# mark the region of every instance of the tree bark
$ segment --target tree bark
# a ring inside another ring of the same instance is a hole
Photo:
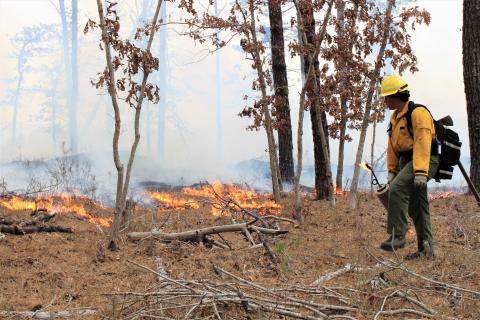
[[[314,65],[314,75],[310,82],[307,82],[307,96],[310,103],[310,113],[312,125],[312,130],[314,149],[315,179],[316,200],[330,199],[332,192],[330,192],[332,177],[328,175],[329,169],[329,151],[328,128],[326,114],[321,108],[319,98],[319,91],[315,91],[315,87],[319,88],[320,78],[319,80],[320,73],[318,57],[312,61]],[[316,40],[315,29],[315,23],[312,4],[300,9],[300,14],[302,18],[304,30],[306,37],[306,45],[315,47]],[[311,62],[306,59],[304,60],[305,75],[307,74]],[[322,143],[322,133],[325,138],[325,143]],[[324,149],[328,150],[325,155]]]
[[[380,73],[384,56],[385,49],[388,42],[390,25],[392,21],[391,15],[393,6],[395,5],[395,0],[389,0],[385,13],[382,42],[378,53],[373,71],[369,80],[370,81],[364,113],[362,121],[361,131],[355,161],[354,170],[349,197],[349,204],[351,209],[355,209],[357,205],[357,195],[359,178],[366,136],[367,131],[370,119],[370,112],[372,104],[373,96],[376,91],[375,90]]]
[[[470,169],[470,177],[476,189],[480,191],[480,145],[478,142],[480,139],[480,32],[480,0],[464,0],[463,5],[463,19],[464,23],[463,30],[463,63],[465,91],[466,96],[468,120],[470,153],[471,164]]]
[[[276,117],[279,123],[278,130],[279,166],[281,181],[290,184],[292,184],[294,175],[293,153],[292,130],[289,102],[289,97],[287,73],[285,58],[283,26],[281,0],[268,0],[271,38],[272,66],[273,80],[275,93],[274,98],[274,104],[276,111]]]

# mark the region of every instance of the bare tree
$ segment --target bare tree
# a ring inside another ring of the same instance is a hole
[[[17,61],[16,68],[18,75],[15,82],[15,89],[13,90],[11,102],[13,104],[12,123],[12,143],[17,144],[18,126],[18,117],[21,104],[21,99],[25,81],[26,74],[31,68],[31,59],[35,57],[43,55],[50,51],[50,42],[56,35],[55,25],[41,25],[26,27],[12,38],[12,43],[16,49],[14,55]]]
[[[470,148],[470,156],[471,160],[470,175],[473,183],[478,191],[480,188],[480,145],[478,142],[480,139],[480,55],[480,38],[479,34],[480,26],[480,0],[463,0],[463,19],[464,23],[463,30],[463,69],[467,107]]]
[[[248,11],[242,8],[237,0],[237,10],[239,10],[243,18],[244,27],[246,27],[248,31],[244,33],[246,41],[241,45],[246,52],[249,52],[253,59],[258,78],[258,82],[261,94],[261,99],[259,102],[260,110],[262,111],[264,119],[264,125],[267,135],[268,148],[270,164],[270,168],[272,177],[272,184],[273,194],[275,201],[279,202],[280,198],[280,180],[279,173],[280,173],[277,153],[277,149],[274,137],[272,119],[269,106],[269,98],[267,94],[267,87],[266,74],[264,70],[264,60],[261,53],[265,51],[264,45],[258,39],[256,23],[256,14],[257,6],[254,0],[248,0]]]
[[[102,45],[105,55],[107,67],[100,75],[99,80],[94,84],[98,88],[106,85],[111,98],[115,116],[115,127],[113,141],[113,157],[117,172],[117,184],[113,224],[109,236],[109,249],[114,250],[118,249],[118,236],[121,218],[125,210],[128,191],[135,154],[140,138],[140,116],[144,98],[155,103],[159,101],[158,88],[147,82],[148,77],[154,70],[158,70],[158,59],[152,56],[151,51],[154,36],[158,29],[157,22],[161,6],[163,0],[158,0],[152,23],[144,28],[138,28],[135,38],[139,39],[143,34],[149,38],[146,49],[142,50],[134,45],[129,41],[121,41],[118,33],[120,26],[119,18],[115,10],[116,2],[109,3],[105,16],[101,0],[97,0],[100,25],[90,19],[85,28],[85,33],[91,28],[100,27],[102,35]],[[135,111],[135,118],[134,122],[135,134],[130,152],[126,170],[120,158],[119,151],[119,144],[121,125],[121,114],[118,96],[119,91],[128,93],[125,100]],[[135,82],[134,77],[141,72],[143,73],[141,84]],[[116,70],[122,70],[120,78],[116,79]],[[112,56],[111,47],[115,50],[116,55]]]
[[[71,33],[71,61],[70,59],[71,67],[71,77],[72,77],[70,85],[71,85],[71,100],[69,104],[69,125],[70,147],[74,154],[78,152],[77,118],[78,98],[78,0],[72,0],[72,10]]]
[[[320,85],[321,81],[319,63],[318,58],[313,60],[304,59],[304,63],[305,75],[310,67],[310,63],[313,64],[313,75],[310,82],[306,81],[307,87],[306,94],[307,94],[312,125],[312,130],[314,149],[315,177],[315,182],[316,200],[328,199],[333,205],[334,201],[333,182],[329,154],[328,129],[326,113],[322,108],[320,94]],[[310,0],[297,1],[298,14],[297,15],[298,19],[302,21],[302,33],[301,44],[313,59],[313,53],[317,45],[318,38],[316,38],[314,13],[314,3]]]
[[[355,73],[354,69],[350,67],[355,61],[352,51],[354,44],[357,40],[358,36],[355,32],[349,32],[348,28],[353,29],[357,26],[357,18],[360,8],[359,1],[355,2],[352,12],[353,16],[351,25],[347,27],[347,22],[345,18],[346,5],[344,1],[341,1],[337,9],[337,32],[338,50],[344,53],[337,63],[340,77],[340,109],[339,138],[339,143],[336,178],[336,191],[343,191],[343,177],[344,157],[345,143],[348,139],[346,132],[348,120],[348,100],[352,101],[354,97],[348,94],[347,87],[354,85],[348,78]]]
[[[349,197],[350,208],[356,208],[357,202],[357,191],[362,158],[367,129],[369,124],[372,101],[376,86],[379,78],[385,51],[389,36],[390,26],[392,22],[392,9],[395,3],[395,0],[389,0],[387,6],[385,13],[384,24],[382,31],[382,42],[378,52],[375,64],[374,69],[369,80],[370,81],[363,119],[357,151],[355,160],[354,173],[352,180]]]
[[[309,67],[306,73],[305,81],[300,94],[298,127],[297,130],[297,171],[295,177],[294,189],[295,195],[295,219],[300,223],[304,220],[301,212],[302,208],[300,189],[300,183],[303,159],[303,123],[305,108],[306,93],[310,82],[314,80],[314,65],[312,62],[318,59],[322,43],[324,39],[329,18],[331,13],[334,0],[330,0],[328,4],[328,8],[323,21],[322,26],[317,37],[317,45],[314,50],[313,54],[307,51],[307,55],[306,59],[301,59],[308,62]],[[298,15],[300,35],[304,42],[306,42],[306,35],[304,27],[303,29],[304,23],[301,15]],[[299,6],[296,0],[293,0],[298,12],[300,12]]]

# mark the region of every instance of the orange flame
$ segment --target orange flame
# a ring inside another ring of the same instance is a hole
[[[336,194],[334,195],[338,195],[341,196],[346,194],[346,190],[345,192],[341,187],[337,187],[336,185],[334,193]]]
[[[28,210],[45,209],[52,212],[61,213],[74,213],[92,223],[107,227],[111,225],[112,219],[110,218],[101,218],[92,216],[82,205],[73,203],[75,199],[84,198],[89,199],[85,197],[73,197],[69,195],[60,195],[43,198],[41,194],[39,194],[36,200],[27,199],[23,199],[15,196],[8,200],[0,199],[0,205],[11,210]],[[97,203],[96,206],[103,207]]]
[[[191,199],[185,199],[175,198],[171,193],[148,191],[146,194],[156,201],[166,207],[160,209],[184,209],[191,208],[195,209],[199,208],[199,204],[195,200]]]
[[[239,188],[234,185],[225,185],[217,181],[209,185],[205,185],[198,189],[189,187],[183,188],[181,192],[184,195],[191,197],[187,199],[179,197],[175,197],[171,194],[158,192],[146,192],[149,196],[157,201],[168,209],[176,208],[174,209],[199,208],[200,205],[198,200],[192,199],[192,197],[198,198],[202,198],[211,200],[215,199],[215,194],[229,198],[235,201],[242,207],[246,209],[256,209],[263,213],[268,211],[274,214],[278,214],[282,207],[273,201],[268,199],[271,195],[267,194],[257,194],[255,191],[246,189]],[[218,208],[212,205],[211,214],[215,216],[219,216],[223,214],[223,208]],[[230,208],[239,210],[234,204],[229,204]]]

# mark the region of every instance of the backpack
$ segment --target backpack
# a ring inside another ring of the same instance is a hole
[[[461,148],[462,142],[460,141],[458,133],[448,127],[453,126],[453,122],[450,116],[447,116],[439,120],[435,120],[428,109],[428,108],[423,105],[410,102],[409,101],[408,110],[405,116],[407,121],[407,127],[412,137],[413,137],[412,112],[419,107],[425,108],[431,115],[434,123],[436,135],[432,142],[432,146],[437,146],[437,152],[431,154],[436,154],[440,156],[439,168],[433,178],[438,182],[441,180],[448,180],[452,179],[454,168],[459,163],[460,159]],[[436,148],[432,148],[433,151]]]

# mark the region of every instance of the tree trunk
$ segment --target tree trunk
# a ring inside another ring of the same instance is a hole
[[[325,15],[315,48],[313,55],[308,52],[307,55],[307,59],[302,59],[302,61],[309,61],[309,67],[305,74],[305,80],[303,83],[300,95],[299,110],[299,117],[297,139],[297,173],[295,177],[295,183],[294,187],[295,195],[295,209],[294,216],[298,223],[303,223],[303,218],[301,211],[302,207],[301,203],[300,186],[300,180],[302,171],[303,149],[302,139],[303,133],[303,122],[305,106],[305,99],[307,90],[314,77],[314,67],[311,62],[317,60],[326,31],[328,20],[330,16],[333,5],[333,0],[330,0],[327,11]],[[308,42],[304,26],[305,22],[303,21],[297,1],[293,0],[296,7],[299,27],[299,38],[300,42],[304,43]],[[325,142],[325,136],[323,136],[323,142]],[[332,203],[334,202],[333,194],[332,196]],[[324,148],[324,154],[326,151]]]
[[[158,150],[157,151],[158,157],[161,161],[164,160],[165,150],[165,138],[166,132],[165,128],[168,88],[167,73],[168,75],[167,48],[167,26],[160,26],[159,33],[159,85],[161,98],[160,99],[158,109],[158,119],[157,146]],[[167,21],[167,2],[162,2],[161,15],[161,19],[165,24]]]
[[[480,139],[480,32],[480,0],[464,0],[463,17],[464,24],[463,29],[463,61],[464,79],[467,107],[471,162],[470,175],[472,181],[477,190],[480,190],[480,145],[478,142]]]
[[[376,136],[376,128],[377,124],[376,117],[373,121],[373,129],[372,136],[371,149],[370,160],[370,164],[373,170],[375,170],[375,163],[374,152]],[[374,193],[374,188],[372,183],[370,183],[370,194],[373,199]],[[373,172],[371,172],[370,175],[371,181],[373,181]]]
[[[220,163],[223,163],[223,135],[222,120],[221,97],[221,75],[220,54],[220,50],[216,50],[215,55],[215,99],[216,121],[216,125],[217,147],[217,158]],[[215,16],[219,16],[218,1],[214,1],[214,12]]]
[[[344,155],[346,132],[348,117],[347,119],[348,105],[348,98],[343,92],[348,84],[345,78],[342,78],[340,86],[340,116],[339,149],[337,165],[336,186],[337,191],[343,191],[343,177]],[[338,35],[341,41],[345,34],[345,2],[342,1],[337,10],[337,17],[339,25]],[[355,1],[353,13],[354,12],[355,23],[359,12],[359,3]],[[346,75],[349,71],[349,67],[347,66],[345,61],[341,61],[340,67]],[[348,52],[352,51],[354,43],[354,40],[351,36],[348,40]],[[341,43],[345,43],[343,40]]]
[[[337,165],[336,182],[336,191],[343,191],[343,178],[344,156],[345,142],[347,122],[347,111],[348,107],[347,105],[347,101],[345,97],[341,97],[340,105],[341,109],[341,120],[340,124],[339,143],[339,149]]]
[[[260,51],[259,49],[257,35],[253,0],[248,0],[250,20],[249,22],[249,33],[247,37],[249,41],[255,48],[251,53],[257,73],[261,95],[261,102],[260,100],[261,109],[264,119],[263,123],[267,136],[268,151],[272,182],[273,196],[276,202],[280,202],[280,182],[277,149],[274,137],[272,120],[268,103],[267,88]],[[247,18],[244,12],[244,22],[247,23]]]
[[[72,26],[71,30],[72,34],[71,41],[71,74],[72,78],[71,83],[71,99],[69,107],[69,122],[70,144],[71,149],[73,154],[78,153],[77,140],[77,122],[78,90],[78,40],[77,36],[78,32],[78,0],[72,0]]]
[[[19,54],[17,66],[18,78],[15,93],[14,101],[14,105],[12,121],[12,144],[15,145],[17,144],[17,118],[18,112],[20,105],[20,96],[23,82],[24,74],[24,68],[26,59],[25,58],[25,46],[24,44]]]
[[[347,100],[346,96],[343,91],[345,90],[346,82],[343,77],[340,82],[340,117],[339,148],[337,164],[337,168],[335,188],[336,193],[343,190],[343,172],[344,152],[346,131],[347,117],[346,119],[347,111]],[[345,25],[345,21],[344,17],[345,5],[344,1],[341,1],[337,8],[338,33],[339,43],[339,48],[341,43],[343,43],[345,32],[344,33]],[[341,70],[345,73],[347,70],[343,61],[339,65]]]
[[[392,9],[395,3],[395,0],[389,0],[385,13],[382,41],[375,63],[374,69],[369,80],[370,82],[362,123],[360,137],[355,160],[354,171],[350,190],[349,199],[350,208],[355,209],[357,205],[357,192],[362,159],[366,135],[370,118],[370,112],[372,104],[373,96],[375,92],[375,88],[379,77],[386,46],[388,42],[390,25],[392,20],[391,15]]]
[[[285,57],[282,13],[281,0],[268,0],[271,37],[272,67],[273,79],[275,92],[274,99],[274,105],[276,109],[276,117],[279,123],[278,132],[279,163],[280,177],[283,182],[290,184],[293,182],[294,173],[293,154],[292,131],[289,103],[289,98],[287,73]]]
[[[60,15],[62,28],[62,47],[63,61],[65,73],[66,95],[66,99],[67,109],[70,111],[72,108],[71,104],[72,102],[72,78],[71,74],[72,70],[70,62],[70,49],[68,41],[69,39],[68,27],[67,20],[67,16],[65,6],[65,0],[59,0]],[[70,122],[70,113],[69,115],[69,120]],[[71,127],[69,122],[69,128]]]
[[[316,85],[318,89],[320,71],[318,58],[313,60],[314,68],[314,76],[307,85],[307,96],[310,103],[310,114],[312,125],[312,132],[314,148],[315,178],[315,183],[316,199],[319,200],[329,199],[329,192],[331,181],[331,174],[328,178],[328,162],[329,152],[328,129],[326,113],[321,110],[319,100],[319,92],[314,90]],[[315,23],[312,5],[307,8],[300,8],[300,12],[304,26],[306,37],[307,45],[311,46],[315,46],[316,41],[315,30]],[[305,74],[307,74],[310,64],[307,58],[304,62]],[[325,137],[325,145],[322,144],[322,133]],[[327,150],[327,157],[325,157],[324,148]]]

